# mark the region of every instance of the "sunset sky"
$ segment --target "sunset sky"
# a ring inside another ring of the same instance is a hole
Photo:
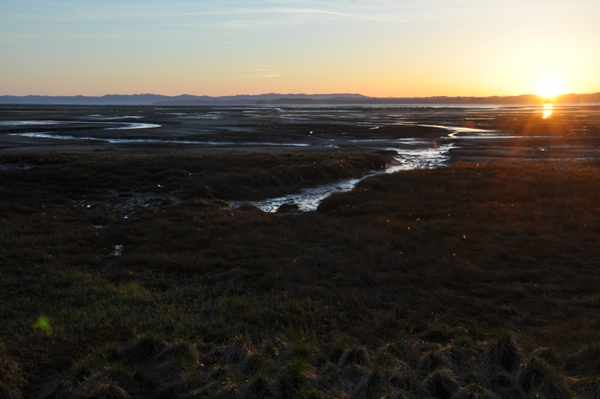
[[[102,0],[0,0],[0,95],[94,95],[135,93],[217,95],[276,93],[354,93],[382,97],[518,95],[537,92],[541,79],[557,79],[563,83],[564,92],[589,93],[600,92],[600,0],[332,0],[310,1],[276,0]]]

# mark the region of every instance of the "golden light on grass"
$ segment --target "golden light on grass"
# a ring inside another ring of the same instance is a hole
[[[555,99],[558,95],[562,93],[564,88],[564,83],[562,79],[556,76],[545,76],[540,79],[538,83],[536,92],[540,97],[544,99],[551,100]]]

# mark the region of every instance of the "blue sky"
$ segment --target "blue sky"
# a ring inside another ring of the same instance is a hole
[[[353,92],[378,96],[465,95],[521,94],[535,91],[536,82],[544,76],[553,75],[563,80],[568,92],[600,92],[600,2],[596,0],[547,1],[529,0],[420,0],[390,1],[386,0],[292,1],[277,0],[163,1],[62,1],[0,0],[0,94],[102,95],[108,93],[132,94],[149,92],[174,95],[183,93],[215,95],[301,92],[310,93]]]

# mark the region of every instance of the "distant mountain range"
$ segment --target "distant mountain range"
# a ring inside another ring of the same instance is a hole
[[[426,105],[443,104],[455,105],[484,104],[527,104],[544,103],[543,99],[536,95],[473,97],[449,97],[445,96],[423,97],[389,97],[385,98],[371,97],[358,94],[320,94],[316,95],[298,94],[284,94],[268,93],[270,94],[225,96],[218,97],[189,95],[169,96],[150,94],[90,96],[38,96],[34,95],[24,96],[0,96],[0,104],[33,105],[87,105],[91,106],[112,105],[158,105],[169,106],[224,105],[367,105],[422,104]],[[600,103],[600,93],[593,94],[569,94],[558,96],[554,103]]]

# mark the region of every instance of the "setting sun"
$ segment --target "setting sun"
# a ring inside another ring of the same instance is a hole
[[[562,94],[564,88],[564,84],[563,80],[555,76],[545,76],[539,80],[537,87],[537,94],[541,97],[547,99],[554,99],[557,95]]]

